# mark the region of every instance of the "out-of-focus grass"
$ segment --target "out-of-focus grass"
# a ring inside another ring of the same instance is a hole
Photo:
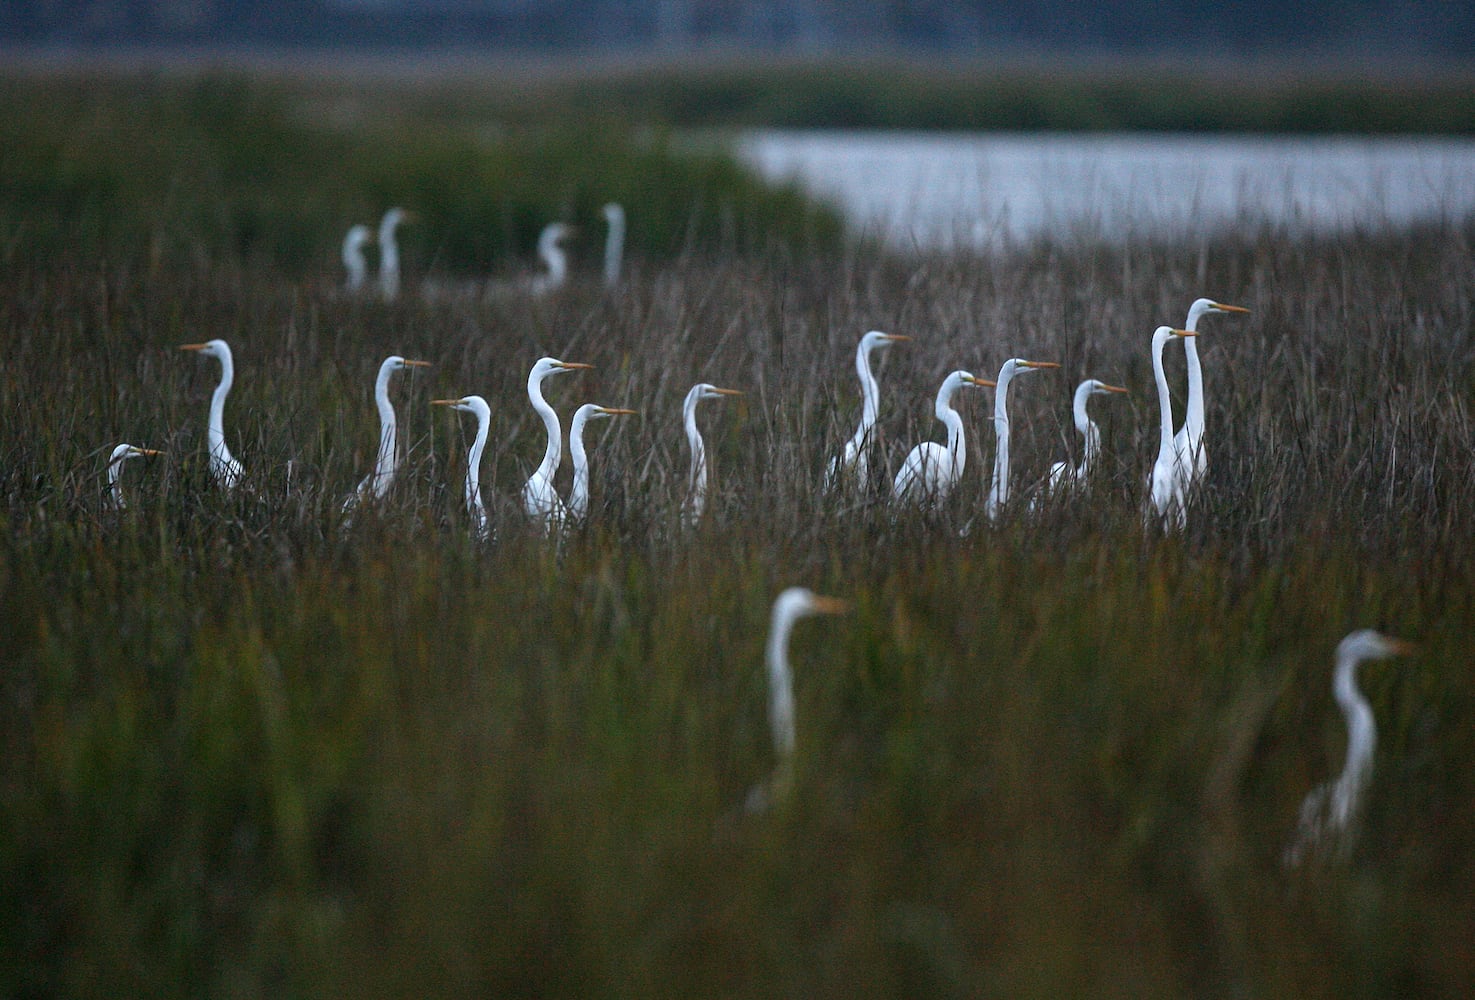
[[[148,266],[251,260],[299,275],[333,266],[349,224],[376,221],[391,204],[415,209],[420,220],[399,233],[408,265],[442,274],[483,276],[530,264],[531,250],[542,227],[554,220],[579,223],[586,231],[570,247],[579,259],[597,258],[603,247],[602,205],[615,200],[627,206],[629,251],[636,259],[836,246],[842,232],[838,215],[791,187],[764,185],[719,149],[682,147],[662,131],[571,112],[540,122],[422,112],[422,104],[370,104],[368,122],[345,116],[330,88],[264,83],[230,75],[179,78],[142,76],[127,81],[9,78],[0,82],[0,260],[35,258],[138,260]]]
[[[1471,682],[1466,649],[1472,629],[1472,272],[1468,225],[1313,241],[1254,231],[1196,245],[1045,245],[989,257],[698,255],[643,267],[613,296],[584,279],[552,299],[378,303],[333,293],[332,259],[298,277],[222,248],[139,267],[145,247],[124,239],[116,259],[6,257],[0,287],[0,993],[7,995],[959,995],[1458,995],[1475,975]],[[1067,410],[1074,382],[1093,375],[1134,390],[1095,409],[1106,443],[1095,494],[959,536],[981,505],[992,448],[986,392],[961,404],[971,449],[964,485],[939,517],[893,516],[874,495],[835,504],[818,496],[819,469],[854,421],[853,343],[871,327],[913,334],[885,360],[878,466],[891,471],[914,441],[937,437],[931,395],[952,367],[990,373],[1009,355],[1061,361],[1065,370],[1018,381],[1011,397],[1017,483],[1025,490],[1077,443]],[[1382,733],[1363,833],[1348,865],[1286,874],[1278,864],[1303,794],[1338,768],[1344,739],[1329,688],[1331,651],[1344,631],[1368,624],[1419,642],[1421,653],[1362,672]],[[1143,529],[1138,508],[1157,433],[1147,339],[1201,293],[1253,308],[1203,323],[1212,472],[1182,539]],[[528,366],[543,352],[597,365],[546,388],[561,413],[588,399],[642,410],[593,434],[594,519],[556,548],[521,523],[514,497],[543,444],[523,391]],[[850,616],[801,623],[794,641],[799,730],[794,796],[766,817],[743,814],[746,791],[772,771],[761,654],[772,596],[793,582],[854,600]],[[409,457],[391,502],[343,532],[339,504],[374,459],[372,376],[389,352],[435,362],[392,385]],[[256,494],[224,498],[207,482],[202,423],[217,367],[176,348],[214,335],[231,340],[239,369],[226,429]],[[716,472],[711,520],[694,534],[676,529],[687,460],[678,424],[681,394],[700,378],[748,391],[701,414]],[[428,400],[474,391],[493,403],[493,434],[482,472],[499,539],[473,545],[459,503],[469,427]],[[127,466],[130,511],[102,511],[101,465],[120,439],[169,451]],[[51,207],[59,227],[86,213]]]
[[[1475,108],[1469,70],[1461,67],[1338,65],[1317,61],[1250,63],[1216,60],[1212,41],[1198,40],[1192,63],[1155,60],[907,59],[883,56],[762,58],[746,54],[705,53],[701,59],[601,59],[578,65],[479,62],[403,66],[397,87],[365,91],[362,79],[336,62],[298,67],[297,74],[321,84],[337,114],[371,119],[387,103],[435,120],[486,118],[525,125],[574,116],[691,129],[749,127],[910,129],[1428,134],[1468,134],[1475,129]],[[376,84],[387,68],[374,66]]]

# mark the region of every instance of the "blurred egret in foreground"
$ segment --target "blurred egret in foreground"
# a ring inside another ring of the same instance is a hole
[[[688,484],[688,493],[682,507],[682,522],[688,527],[695,527],[701,520],[705,507],[708,479],[708,466],[704,442],[696,421],[696,406],[701,400],[743,395],[740,390],[717,387],[708,383],[698,383],[690,389],[683,402],[683,422],[691,453],[691,462]]]
[[[837,598],[818,595],[803,587],[791,587],[781,592],[772,606],[766,652],[769,695],[769,719],[774,751],[779,763],[768,787],[759,786],[750,792],[747,805],[750,812],[762,811],[774,800],[786,794],[792,778],[792,758],[796,742],[795,713],[792,674],[788,657],[789,638],[795,625],[801,618],[818,614],[839,614],[849,610],[849,602]]]
[[[522,500],[526,515],[543,525],[545,532],[562,525],[567,516],[567,511],[553,484],[562,456],[561,426],[558,416],[542,395],[542,382],[550,376],[576,370],[593,369],[591,364],[566,362],[545,356],[533,365],[528,378],[527,387],[528,397],[534,409],[543,420],[548,439],[543,460],[523,487]]]
[[[841,454],[833,457],[826,469],[824,480],[824,490],[829,493],[840,487],[847,478],[864,490],[868,482],[868,455],[871,431],[878,418],[879,400],[879,385],[871,369],[870,357],[875,350],[888,347],[897,342],[910,340],[910,336],[889,334],[879,331],[870,331],[861,338],[856,350],[855,365],[861,386],[862,400],[862,415],[856,432],[847,442]]]
[[[210,470],[217,483],[229,490],[238,485],[244,474],[242,464],[233,457],[226,444],[223,423],[224,404],[233,384],[234,374],[233,356],[229,345],[222,339],[213,339],[207,342],[181,345],[181,349],[217,358],[221,364],[222,371],[220,380],[212,395],[209,413],[207,437]]]
[[[573,481],[567,504],[568,513],[575,519],[582,520],[587,516],[590,504],[588,461],[583,439],[585,427],[589,420],[606,419],[618,415],[634,415],[636,411],[629,409],[603,407],[595,404],[583,404],[576,412],[571,422],[569,445],[573,468]]]
[[[355,491],[344,502],[343,508],[346,512],[365,500],[380,501],[387,494],[394,481],[399,463],[396,414],[388,395],[389,380],[395,372],[414,367],[430,367],[430,361],[410,360],[393,354],[382,362],[376,379],[374,395],[380,418],[380,441],[374,469],[360,482]]]
[[[127,460],[140,457],[161,455],[161,451],[145,448],[124,443],[116,446],[111,453],[107,466],[107,490],[106,497],[108,506],[116,510],[121,510],[127,507],[122,488],[120,478],[123,466]]]
[[[1010,383],[1016,375],[1038,370],[1060,368],[1058,363],[1033,361],[1017,358],[1006,360],[1000,370],[996,385],[993,422],[997,441],[996,452],[990,491],[986,504],[986,513],[991,520],[996,518],[1001,507],[1007,504],[1010,493],[1010,429],[1007,411],[1007,394]]]
[[[994,387],[993,381],[976,377],[964,370],[956,370],[945,378],[936,395],[934,409],[936,418],[945,424],[948,443],[922,442],[909,452],[893,483],[893,499],[900,502],[930,506],[941,505],[961,477],[966,463],[966,444],[961,416],[952,408],[952,400],[957,391],[965,385]]]
[[[1358,688],[1355,670],[1361,662],[1411,654],[1415,649],[1408,643],[1385,636],[1370,628],[1351,632],[1338,644],[1333,685],[1335,697],[1346,721],[1348,737],[1345,765],[1341,774],[1335,781],[1319,786],[1306,796],[1301,808],[1297,838],[1282,857],[1286,867],[1298,865],[1308,852],[1329,854],[1334,858],[1344,858],[1351,846],[1364,792],[1370,780],[1376,741],[1376,725],[1371,707]]]
[[[461,398],[432,400],[432,405],[444,405],[456,410],[474,414],[477,420],[477,427],[474,440],[469,450],[464,490],[464,501],[473,532],[480,541],[489,538],[489,524],[479,485],[479,466],[488,437],[490,417],[490,409],[485,399],[479,395],[470,395]]]

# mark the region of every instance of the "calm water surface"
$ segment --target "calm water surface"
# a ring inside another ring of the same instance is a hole
[[[1182,237],[1244,223],[1266,223],[1297,231],[1331,231],[1350,226],[1391,226],[1475,214],[1475,139],[1323,137],[1311,138],[1162,135],[990,135],[816,131],[755,131],[740,138],[738,153],[767,177],[799,180],[807,189],[840,205],[857,228],[899,244],[929,247],[1000,245],[1041,236],[1122,238],[1145,235]]]

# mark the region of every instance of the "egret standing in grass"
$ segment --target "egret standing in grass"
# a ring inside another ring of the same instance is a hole
[[[847,442],[841,454],[832,457],[825,471],[824,488],[826,492],[834,492],[847,480],[863,489],[868,485],[868,458],[871,431],[877,420],[879,408],[879,386],[871,368],[871,355],[875,351],[912,338],[907,336],[890,334],[879,331],[870,331],[861,338],[856,350],[855,365],[861,386],[862,412],[859,425],[855,433]]]
[[[1298,865],[1308,852],[1328,855],[1334,859],[1344,859],[1352,844],[1364,794],[1371,777],[1376,739],[1376,725],[1372,709],[1358,687],[1356,673],[1359,663],[1415,652],[1409,644],[1368,629],[1351,632],[1337,646],[1333,691],[1347,725],[1348,739],[1344,769],[1336,780],[1318,787],[1308,794],[1301,807],[1296,841],[1284,852],[1283,861],[1288,866]]]
[[[795,625],[801,618],[818,614],[839,614],[849,610],[849,603],[841,599],[818,595],[803,587],[791,587],[780,593],[772,607],[766,653],[769,695],[769,720],[777,767],[767,787],[760,785],[749,794],[748,811],[761,811],[787,793],[792,780],[792,759],[796,743],[795,711],[792,675],[788,655],[789,638]]]
[[[365,246],[373,241],[373,234],[367,225],[357,224],[349,228],[342,245],[342,260],[346,273],[346,291],[357,292],[361,290],[367,277],[367,266],[364,250]]]
[[[1059,368],[1059,364],[1052,362],[1039,362],[1014,358],[1007,360],[1001,368],[997,379],[993,421],[997,442],[990,492],[986,504],[986,513],[990,520],[996,519],[1001,508],[1007,504],[1010,496],[1010,428],[1007,410],[1007,395],[1009,386],[1016,375],[1038,370]]]
[[[1151,346],[1153,370],[1159,399],[1160,415],[1159,451],[1151,473],[1149,484],[1151,504],[1163,526],[1171,530],[1182,530],[1186,525],[1186,496],[1183,477],[1178,471],[1178,454],[1175,446],[1170,392],[1163,366],[1163,351],[1167,342],[1174,337],[1192,338],[1197,335],[1193,332],[1161,326],[1155,330]]]
[[[123,510],[127,507],[120,479],[123,465],[129,460],[134,458],[159,455],[163,452],[153,449],[143,448],[124,443],[116,446],[111,453],[106,470],[107,482],[106,501],[108,506],[116,510]]]
[[[468,452],[466,477],[464,487],[464,500],[473,533],[480,540],[485,541],[490,535],[488,516],[482,498],[479,483],[479,468],[489,431],[490,409],[485,399],[479,395],[471,395],[453,399],[442,399],[432,400],[432,405],[443,405],[459,411],[472,413],[478,421],[474,440]]]
[[[1196,339],[1191,337],[1183,339],[1187,370],[1187,397],[1184,423],[1174,438],[1185,493],[1201,480],[1207,469],[1207,456],[1203,441],[1205,422],[1203,378]],[[1249,313],[1248,309],[1238,306],[1222,304],[1206,298],[1200,298],[1191,303],[1184,329],[1189,332],[1196,332],[1198,320],[1207,314]]]
[[[522,498],[524,510],[529,517],[543,526],[545,533],[562,526],[567,516],[567,511],[552,482],[562,460],[561,425],[557,414],[544,398],[542,392],[542,382],[550,376],[577,370],[592,369],[590,364],[566,362],[545,356],[533,365],[528,378],[527,387],[528,397],[535,411],[542,418],[547,434],[545,453],[541,463],[523,487]]]
[[[894,480],[892,491],[893,501],[933,508],[943,503],[961,477],[966,464],[966,441],[961,417],[952,406],[953,396],[965,385],[994,387],[993,381],[976,377],[964,370],[956,370],[945,378],[936,395],[934,409],[935,417],[944,424],[947,432],[946,445],[924,441],[909,452]]]
[[[690,389],[683,402],[683,423],[691,454],[691,462],[688,483],[688,492],[682,508],[682,521],[686,527],[693,528],[700,522],[705,509],[709,472],[704,441],[696,421],[696,410],[699,402],[706,399],[719,399],[726,396],[739,396],[743,394],[740,390],[717,387],[708,383],[698,383]]]
[[[601,211],[607,226],[604,260],[604,286],[611,289],[617,287],[621,280],[623,256],[626,233],[626,218],[624,210],[620,204],[612,202],[603,206]]]
[[[1087,408],[1088,400],[1095,395],[1124,394],[1129,391],[1125,388],[1107,384],[1095,379],[1088,379],[1081,382],[1074,393],[1072,410],[1075,428],[1083,439],[1083,449],[1080,463],[1073,468],[1065,461],[1053,463],[1045,489],[1046,494],[1057,494],[1084,486],[1100,451],[1100,432],[1095,422],[1090,419]]]
[[[242,465],[231,453],[226,443],[223,422],[225,401],[233,385],[234,373],[233,357],[229,345],[222,339],[213,339],[207,342],[181,345],[182,350],[193,351],[218,359],[221,364],[221,378],[212,395],[208,418],[207,437],[210,470],[217,483],[228,490],[234,489],[245,475]]]
[[[348,511],[365,501],[378,502],[386,496],[395,478],[399,462],[396,414],[388,395],[389,381],[395,372],[416,367],[430,367],[430,361],[410,360],[393,354],[381,363],[375,383],[374,396],[380,419],[380,439],[374,470],[360,482],[355,491],[344,501],[343,510]]]
[[[629,409],[604,407],[594,404],[583,404],[576,412],[571,422],[569,446],[573,468],[573,480],[567,504],[568,513],[574,520],[583,521],[587,516],[590,504],[589,480],[590,476],[587,456],[583,439],[586,424],[591,420],[606,419],[619,415],[634,415],[636,411]]]
[[[379,284],[382,297],[388,302],[397,299],[400,287],[400,269],[399,250],[396,237],[397,228],[403,223],[415,220],[413,213],[398,207],[392,207],[382,216],[378,231],[378,241],[380,249]]]

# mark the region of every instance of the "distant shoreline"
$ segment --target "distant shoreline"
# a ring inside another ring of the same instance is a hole
[[[1166,57],[1047,56],[1014,51],[965,57],[899,52],[833,55],[759,54],[723,47],[674,50],[479,51],[469,47],[434,54],[424,49],[38,46],[0,46],[0,80],[77,80],[143,75],[153,77],[243,76],[278,86],[381,86],[408,95],[444,91],[482,116],[514,123],[535,123],[571,114],[689,129],[770,127],[956,131],[1163,132],[1296,134],[1475,135],[1475,67],[1431,60],[1407,64],[1374,59],[1350,62],[1333,54],[1241,60],[1196,59],[1190,69]]]

